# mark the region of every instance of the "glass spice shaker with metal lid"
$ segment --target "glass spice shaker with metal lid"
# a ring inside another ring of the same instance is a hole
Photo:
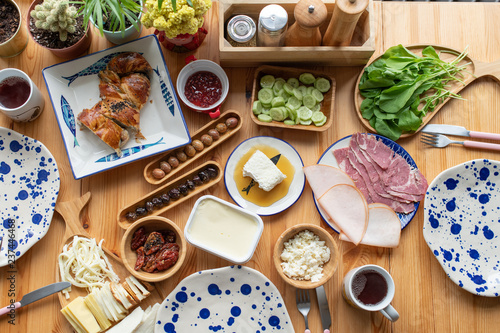
[[[288,15],[285,9],[281,6],[273,4],[265,7],[261,10],[259,17],[257,36],[257,46],[283,46],[288,24]]]
[[[256,46],[256,25],[254,21],[251,17],[244,15],[236,15],[230,19],[227,25],[226,29],[229,43],[233,46],[238,46],[249,47]]]

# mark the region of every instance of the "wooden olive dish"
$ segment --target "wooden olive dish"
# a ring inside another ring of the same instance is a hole
[[[332,277],[336,270],[339,262],[339,252],[338,247],[332,236],[324,229],[320,226],[312,224],[300,224],[292,227],[283,232],[276,242],[274,247],[273,258],[276,269],[281,277],[289,284],[296,288],[303,289],[313,289],[324,284]],[[325,242],[325,244],[330,250],[330,259],[323,267],[323,276],[318,282],[313,282],[306,280],[297,280],[290,278],[283,273],[281,255],[283,251],[285,243],[303,230],[309,230],[319,237],[320,240]]]
[[[490,63],[486,63],[478,61],[466,56],[459,64],[470,63],[463,72],[464,76],[462,79],[464,83],[456,82],[450,82],[450,90],[454,93],[458,93],[478,78],[487,76],[493,78],[500,83],[500,60],[495,61]],[[357,116],[364,126],[370,131],[376,133],[376,130],[370,124],[368,120],[364,119],[361,113],[361,104],[364,99],[359,90],[359,83],[366,68],[374,62],[382,57],[383,53],[378,56],[373,58],[363,69],[356,82],[354,97],[354,102]],[[415,132],[407,133],[403,133],[399,138],[405,138],[413,135],[420,131],[441,109],[452,97],[448,97],[431,112],[429,112],[423,117],[421,126]],[[444,51],[441,55],[441,59],[447,61],[452,60],[462,51],[442,46],[432,45],[437,52]],[[407,49],[420,56],[423,49],[430,45],[424,45],[421,44],[417,45],[406,46]]]
[[[139,207],[145,207],[147,202],[162,195],[162,194],[167,193],[172,189],[178,188],[179,185],[184,184],[202,171],[206,170],[208,168],[212,168],[217,171],[217,175],[200,185],[198,185],[193,189],[188,191],[186,195],[182,195],[176,200],[171,200],[166,204],[161,207],[157,207],[144,216],[154,216],[162,214],[174,207],[178,206],[187,200],[216,184],[221,180],[223,172],[219,164],[213,161],[209,161],[194,169],[188,173],[182,175],[168,183],[147,194],[135,201],[127,205],[120,210],[117,217],[118,223],[123,229],[127,229],[135,222],[126,218],[127,213],[135,211]],[[141,218],[139,216],[137,220]]]
[[[120,247],[123,263],[129,273],[138,279],[149,282],[156,282],[164,280],[175,274],[180,268],[185,260],[187,243],[186,242],[182,231],[174,222],[166,218],[157,216],[148,216],[137,221],[127,230],[123,236]],[[176,263],[166,270],[151,273],[140,270],[136,271],[134,268],[137,260],[137,253],[131,249],[131,242],[135,231],[141,227],[145,228],[146,235],[154,231],[169,230],[174,231],[176,238],[176,242],[179,247],[179,255]]]
[[[317,78],[322,77],[328,80],[331,86],[330,90],[324,94],[324,99],[321,103],[321,111],[327,118],[326,123],[322,126],[316,126],[313,124],[307,126],[298,124],[294,125],[287,125],[282,122],[277,121],[267,122],[260,121],[256,115],[250,111],[252,120],[257,124],[261,126],[266,126],[320,132],[325,131],[332,125],[335,100],[336,81],[334,77],[325,73],[308,69],[281,67],[264,65],[257,68],[255,72],[252,93],[252,104],[258,100],[258,93],[261,88],[260,83],[260,79],[265,75],[272,75],[276,78],[282,78],[286,80],[290,78],[299,78],[300,74],[305,73],[310,73]]]
[[[183,162],[179,161],[178,167],[172,168],[170,172],[166,173],[164,177],[160,179],[153,176],[153,170],[160,168],[160,162],[168,160],[169,156],[175,156],[176,152],[183,151],[187,145],[173,150],[171,150],[166,153],[159,156],[149,163],[146,166],[144,170],[144,177],[149,184],[157,185],[165,182],[181,172],[184,168],[200,158],[210,151],[217,147],[236,133],[242,127],[242,120],[240,114],[233,110],[228,110],[218,118],[211,121],[194,133],[191,137],[192,141],[190,145],[196,140],[201,140],[202,135],[207,135],[209,131],[216,128],[217,124],[221,123],[225,123],[228,118],[235,118],[239,121],[235,128],[227,128],[226,133],[221,133],[218,139],[212,141],[211,145],[204,147],[202,151],[197,151],[193,157],[186,156],[187,159]]]

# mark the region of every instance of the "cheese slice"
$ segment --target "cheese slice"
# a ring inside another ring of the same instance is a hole
[[[85,297],[85,304],[90,310],[96,319],[100,326],[102,330],[105,330],[111,326],[112,324],[108,319],[104,311],[98,303],[94,295],[92,293]]]
[[[73,327],[77,333],[86,333],[85,331],[77,321],[75,317],[68,311],[67,307],[66,307],[62,309],[61,312],[65,317],[68,321]]]
[[[154,331],[155,322],[157,313],[160,307],[160,303],[155,303],[154,305],[149,311],[145,311],[145,313],[140,324],[133,332],[134,333],[150,333]]]
[[[116,325],[106,332],[111,333],[130,333],[141,323],[144,311],[143,311],[141,307],[138,307]]]
[[[97,333],[101,330],[99,325],[89,308],[85,305],[84,298],[80,296],[75,299],[70,303],[66,307],[68,312],[69,312],[76,318],[76,322],[78,322],[84,330],[84,332],[93,333]]]

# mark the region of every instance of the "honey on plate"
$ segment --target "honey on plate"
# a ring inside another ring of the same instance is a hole
[[[288,159],[276,149],[265,145],[256,145],[243,155],[236,165],[234,172],[234,179],[237,188],[241,196],[246,200],[262,207],[267,207],[278,201],[286,196],[295,174],[295,169]],[[258,183],[253,181],[251,177],[243,177],[243,168],[246,163],[255,152],[256,150],[260,150],[262,152],[275,163],[275,164],[286,177],[282,182],[274,187],[271,191],[267,192],[260,188],[259,189]]]

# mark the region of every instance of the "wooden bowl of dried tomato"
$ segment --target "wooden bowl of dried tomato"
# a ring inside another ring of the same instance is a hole
[[[121,251],[123,263],[129,272],[138,279],[149,282],[156,282],[164,280],[170,277],[176,273],[182,265],[185,259],[187,244],[182,231],[175,223],[166,218],[158,216],[150,216],[141,219],[132,224],[127,230],[124,235],[121,242]]]

